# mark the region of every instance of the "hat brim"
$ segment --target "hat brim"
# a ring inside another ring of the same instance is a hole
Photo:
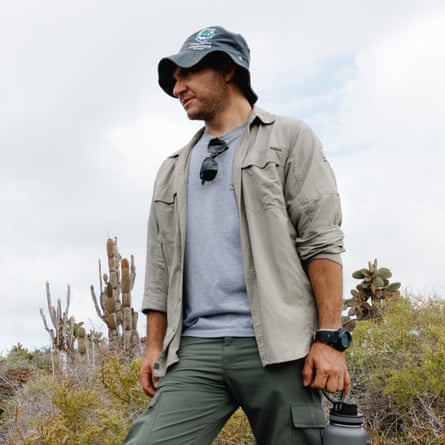
[[[236,59],[228,52],[217,50],[210,50],[208,51],[184,51],[174,55],[161,59],[158,65],[158,81],[160,86],[166,93],[172,97],[174,97],[173,90],[175,85],[175,81],[173,76],[174,72],[177,67],[184,68],[191,68],[201,62],[205,57],[211,53],[222,52],[230,56],[234,63],[243,69],[243,84],[242,86],[243,92],[251,105],[252,105],[256,102],[258,98],[256,94],[253,90],[250,83],[250,74],[248,68],[242,63]]]

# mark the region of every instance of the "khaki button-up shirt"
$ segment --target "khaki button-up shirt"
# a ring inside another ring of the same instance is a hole
[[[317,313],[315,301],[304,265],[314,258],[325,258],[341,263],[340,254],[343,250],[343,234],[341,230],[341,208],[334,175],[323,154],[320,142],[311,130],[300,120],[275,116],[256,107],[252,111],[249,124],[242,136],[233,162],[233,182],[239,210],[242,253],[246,285],[260,357],[263,366],[303,358],[309,350],[313,332],[317,326]],[[154,310],[166,313],[168,322],[163,351],[159,360],[159,375],[165,373],[166,368],[177,361],[183,322],[183,282],[187,195],[187,175],[191,150],[203,133],[201,129],[186,146],[165,160],[158,173],[155,183],[148,226],[146,277],[142,311]]]

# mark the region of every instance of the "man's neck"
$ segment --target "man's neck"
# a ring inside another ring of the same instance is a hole
[[[227,108],[216,116],[211,121],[205,122],[205,125],[207,132],[217,137],[227,132],[248,122],[250,115],[252,111],[252,107],[248,101],[241,101]]]

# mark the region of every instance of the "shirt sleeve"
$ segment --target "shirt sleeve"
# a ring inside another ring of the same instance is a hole
[[[301,260],[305,262],[318,258],[329,259],[341,264],[341,254],[344,250],[343,243],[343,233],[341,229],[342,216],[340,200],[334,174],[324,154],[320,141],[308,126],[299,121],[292,133],[286,175],[286,191],[288,211],[297,233],[296,244]]]
[[[167,308],[168,284],[168,268],[163,249],[163,239],[164,237],[162,228],[163,224],[162,217],[162,213],[159,209],[158,195],[162,195],[165,190],[162,179],[164,172],[165,161],[158,173],[155,183],[148,221],[146,252],[145,283],[142,307],[142,312],[146,313],[151,310],[166,312]]]
[[[146,313],[151,310],[166,312],[166,301],[168,280],[166,267],[162,252],[162,247],[157,230],[157,226],[156,217],[153,203],[152,205],[149,218],[147,236],[146,263],[144,292],[142,306],[142,312]]]

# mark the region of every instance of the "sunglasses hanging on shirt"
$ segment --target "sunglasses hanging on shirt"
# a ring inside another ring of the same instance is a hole
[[[218,170],[218,164],[215,158],[224,152],[229,148],[223,140],[218,138],[214,138],[209,141],[208,148],[209,156],[204,159],[201,166],[200,173],[200,178],[202,182],[202,186],[206,181],[212,181],[216,177]]]

